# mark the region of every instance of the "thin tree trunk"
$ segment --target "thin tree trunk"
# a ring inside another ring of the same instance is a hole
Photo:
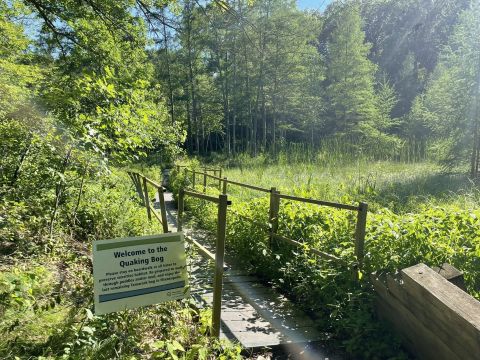
[[[22,168],[26,158],[31,148],[32,142],[33,141],[29,140],[28,144],[25,148],[20,158],[19,164],[16,168],[12,177],[10,184],[11,187],[13,187],[18,179]]]
[[[163,32],[165,47],[165,54],[167,74],[168,85],[169,97],[169,103],[171,120],[172,126],[175,126],[174,103],[173,89],[172,82],[170,66],[168,38],[165,21],[163,23]],[[164,17],[164,9],[162,9],[162,14]]]
[[[54,204],[54,208],[51,216],[49,230],[49,236],[52,237],[54,224],[55,220],[63,193],[65,187],[64,183],[60,181],[60,182],[57,183],[55,192],[56,194]],[[66,155],[62,164],[61,174],[64,175],[70,160],[71,154],[73,149],[73,145],[68,151]]]
[[[85,169],[82,175],[81,182],[78,195],[77,198],[76,204],[74,210],[72,214],[72,224],[75,225],[76,219],[76,217],[80,204],[83,193],[85,177],[86,177],[87,170]]]

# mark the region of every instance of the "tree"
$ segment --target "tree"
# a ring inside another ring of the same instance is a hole
[[[441,141],[445,150],[441,157],[445,166],[449,168],[459,165],[469,163],[471,177],[478,177],[480,161],[479,119],[480,113],[480,46],[478,41],[480,34],[480,6],[479,2],[473,2],[471,7],[463,12],[446,48],[442,52],[440,61],[428,85],[425,95],[417,98],[411,116],[412,126],[418,127],[425,123],[437,139]]]
[[[341,11],[333,18],[334,26],[327,47],[326,95],[327,101],[330,105],[328,109],[330,132],[339,132],[345,134],[358,134],[362,132],[362,125],[373,124],[375,119],[379,117],[374,88],[374,78],[376,67],[368,58],[371,45],[365,42],[365,35],[362,29],[362,23],[359,6],[357,2],[338,5]]]
[[[440,53],[443,47],[447,42],[462,10],[468,7],[471,0],[454,0],[436,1],[414,0],[370,0],[361,2],[361,8],[367,41],[372,44],[370,59],[378,65],[391,81],[398,94],[398,102],[393,110],[393,116],[398,117],[408,114],[414,98],[424,90],[429,76],[435,68]]]

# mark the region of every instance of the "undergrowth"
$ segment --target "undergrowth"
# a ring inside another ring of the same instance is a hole
[[[36,224],[49,219],[48,213],[42,217],[35,199],[20,206],[18,202],[2,202],[0,240],[0,359],[7,359],[228,359],[239,359],[242,348],[237,345],[217,340],[210,336],[211,314],[209,310],[200,309],[189,299],[99,316],[94,316],[91,246],[93,240],[158,233],[163,232],[156,222],[148,222],[145,210],[140,204],[131,181],[123,171],[114,170],[99,177],[92,177],[85,182],[80,205],[75,196],[69,196],[59,209],[52,236],[37,230]],[[149,174],[153,179],[160,174],[153,169]]]
[[[382,327],[374,315],[372,286],[369,277],[370,273],[394,272],[421,262],[433,267],[448,262],[464,272],[468,291],[480,300],[480,210],[475,208],[476,198],[475,187],[467,181],[456,184],[445,179],[435,166],[430,164],[401,164],[375,163],[370,165],[369,172],[379,172],[379,176],[362,178],[357,164],[339,169],[314,169],[312,164],[272,165],[267,167],[239,168],[227,169],[224,174],[233,180],[265,187],[275,186],[284,193],[354,204],[361,200],[369,201],[370,207],[367,224],[364,267],[359,275],[361,281],[356,281],[356,259],[354,255],[354,239],[355,214],[347,211],[282,200],[279,215],[279,234],[304,242],[304,249],[269,240],[269,195],[229,185],[228,193],[233,202],[229,209],[227,231],[227,250],[253,272],[283,291],[316,317],[320,329],[349,353],[362,358],[402,358],[406,356],[401,350],[398,340]],[[186,207],[201,226],[212,231],[216,228],[216,206],[187,197]],[[172,173],[172,185],[175,192],[182,186],[191,186],[192,179],[182,171]],[[311,256],[307,248],[315,248],[335,255],[341,259],[342,263]],[[219,194],[218,184],[210,180],[206,193]],[[198,177],[196,190],[203,191],[203,187]],[[419,186],[403,193],[412,182]],[[429,178],[437,178],[437,188],[433,187]],[[201,169],[198,163],[194,162],[188,165]],[[395,212],[387,208],[393,201]],[[423,194],[414,194],[414,190],[424,190]],[[402,198],[406,203],[398,203]]]

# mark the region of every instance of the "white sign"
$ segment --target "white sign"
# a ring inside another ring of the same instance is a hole
[[[168,233],[166,234],[95,241],[93,245],[93,262],[95,309],[95,314],[103,314],[172,300],[181,299],[188,296],[186,260],[184,238],[182,233]]]

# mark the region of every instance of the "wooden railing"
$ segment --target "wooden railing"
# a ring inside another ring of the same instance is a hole
[[[239,186],[245,188],[270,194],[269,216],[270,228],[270,241],[279,240],[294,246],[303,247],[304,243],[300,241],[278,234],[278,218],[280,207],[281,199],[323,206],[331,207],[343,210],[353,211],[357,212],[354,240],[355,254],[358,262],[358,266],[361,267],[364,259],[364,248],[368,207],[367,203],[361,202],[356,206],[352,205],[300,197],[282,194],[274,186],[269,189],[253,185],[230,180],[226,177],[217,176],[209,174],[208,171],[213,171],[221,173],[221,169],[203,169],[203,172],[183,166],[177,165],[177,172],[180,174],[182,167],[186,178],[191,179],[192,187],[195,188],[198,177],[202,178],[203,192],[206,192],[208,177],[219,182],[214,184],[222,194],[227,194],[228,184]],[[342,262],[341,258],[314,248],[309,248],[306,250],[315,255],[330,260]]]
[[[221,302],[223,287],[223,274],[225,266],[224,261],[225,247],[227,206],[231,204],[226,195],[221,194],[217,197],[207,195],[194,190],[180,189],[178,196],[178,209],[177,230],[182,231],[183,225],[184,203],[185,196],[190,196],[195,198],[212,202],[218,205],[218,218],[216,244],[216,250],[214,254],[197,241],[185,235],[185,239],[196,247],[206,257],[215,262],[215,271],[213,289],[212,331],[214,336],[218,338],[220,334],[221,314]],[[151,220],[152,213],[163,226],[164,232],[168,232],[168,226],[166,214],[166,206],[164,196],[165,189],[161,185],[141,174],[134,172],[128,172],[147,211],[148,220]],[[157,188],[160,205],[160,216],[150,204],[148,189],[149,184]]]
[[[193,190],[180,189],[178,196],[178,219],[177,223],[178,231],[182,231],[183,225],[183,217],[185,196],[188,196],[203,200],[212,202],[218,205],[217,224],[216,249],[214,255],[207,249],[195,240],[187,237],[187,240],[197,246],[202,253],[215,262],[215,269],[213,289],[212,334],[218,338],[220,334],[221,314],[221,303],[223,287],[224,259],[225,251],[227,206],[231,204],[226,194],[221,194],[217,197],[211,196],[197,192]]]
[[[152,220],[152,213],[155,217],[162,225],[164,233],[169,232],[167,219],[166,212],[166,208],[164,195],[165,189],[161,185],[150,179],[146,177],[141,174],[134,172],[128,172],[128,173],[134,184],[136,188],[137,192],[142,200],[143,204],[146,208],[148,220]],[[160,215],[152,206],[149,197],[148,188],[148,184],[149,184],[156,188],[158,195],[160,207]]]

